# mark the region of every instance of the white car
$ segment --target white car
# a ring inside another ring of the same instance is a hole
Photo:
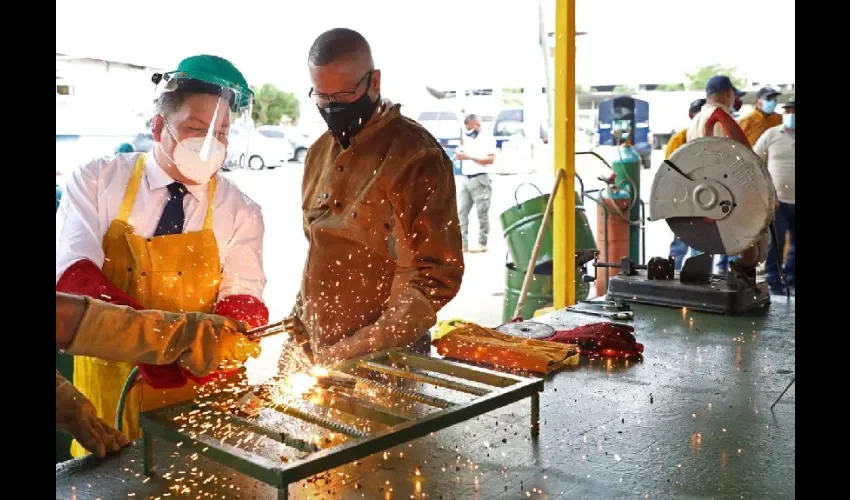
[[[261,170],[267,167],[271,169],[286,164],[294,155],[294,148],[281,129],[275,126],[261,126],[254,129],[248,134],[244,129],[232,128],[230,132],[228,152],[229,151],[230,161],[242,167],[246,167],[252,170]]]

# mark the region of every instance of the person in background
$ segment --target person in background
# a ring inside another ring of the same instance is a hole
[[[676,271],[681,270],[684,259],[689,249],[686,243],[674,236],[674,240],[670,243],[670,255],[674,257]],[[687,135],[687,128],[684,128],[671,137],[667,144],[665,151],[665,159],[669,160],[674,151],[686,143]],[[707,99],[701,98],[690,103],[688,113],[690,121],[699,113]]]
[[[765,131],[771,128],[782,124],[782,115],[776,113],[777,103],[780,92],[770,87],[762,87],[757,94],[757,99],[753,111],[739,120],[740,125],[751,145],[754,145]]]
[[[699,112],[692,120],[688,128],[687,137],[688,142],[705,136],[730,137],[742,142],[747,140],[743,131],[732,116],[737,101],[746,94],[736,88],[729,77],[725,75],[715,75],[710,78],[706,85],[706,103]],[[718,271],[721,274],[728,272],[728,262],[742,258],[741,265],[755,267],[766,258],[769,238],[767,230],[760,235],[756,244],[740,256],[731,256],[726,259],[724,255],[720,256],[720,267]],[[722,116],[727,115],[727,124],[730,128],[729,134],[720,121],[715,122],[711,130],[706,131],[706,125],[710,118],[717,115]],[[691,254],[696,255],[703,253],[693,248]]]
[[[437,140],[419,124],[401,115],[400,106],[381,98],[382,72],[375,67],[370,46],[362,34],[347,28],[335,28],[320,34],[312,44],[306,62],[312,84],[309,94],[328,128],[307,151],[302,186],[303,232],[309,243],[301,287],[292,314],[287,321],[299,343],[307,336],[314,359],[325,364],[388,348],[406,346],[422,350],[430,349],[430,329],[436,322],[436,313],[459,292],[464,266],[452,163]]]
[[[782,284],[778,262],[784,257],[784,271],[786,283],[791,293],[795,295],[795,237],[796,233],[795,222],[795,95],[783,107],[782,124],[769,129],[757,140],[754,150],[764,161],[772,177],[777,195],[778,205],[775,217],[775,224],[779,249],[771,241],[766,264],[766,274],[771,293],[776,294],[784,294],[785,290]],[[783,256],[786,233],[790,240],[787,256]]]
[[[158,95],[151,125],[155,145],[152,153],[119,154],[109,158],[96,159],[76,169],[69,180],[57,214],[56,291],[87,296],[138,309],[214,313],[256,326],[268,323],[268,311],[261,298],[266,281],[262,260],[264,225],[261,210],[228,179],[217,174],[226,156],[231,123],[251,116],[252,92],[243,75],[227,60],[209,54],[185,58],[174,72],[152,75]],[[124,415],[124,430],[132,440],[141,435],[138,417],[143,412],[195,398],[199,385],[230,375],[232,371],[200,378],[178,365],[138,365],[143,380],[130,394]],[[74,356],[74,384],[93,403],[101,417],[112,422],[123,383],[133,369],[132,364],[109,362],[85,356]],[[75,442],[70,453],[78,458],[87,452]]]
[[[461,199],[458,213],[461,227],[463,252],[478,253],[487,251],[489,227],[489,211],[492,192],[492,183],[487,172],[489,167],[494,163],[496,146],[495,141],[492,137],[482,132],[482,121],[478,115],[470,114],[464,120],[465,136],[461,138],[461,145],[456,154],[456,158],[461,161],[462,182],[461,187]],[[468,243],[468,237],[469,215],[474,205],[477,210],[477,215],[479,222],[479,248],[470,249]]]
[[[135,149],[133,145],[125,142],[121,144],[116,148],[115,152],[116,156],[118,154],[122,154],[131,153],[135,152]]]
[[[56,292],[56,347],[69,354],[92,356],[107,360],[161,365],[176,362],[199,376],[208,374],[224,362],[241,362],[259,354],[260,347],[243,336],[247,326],[224,317],[199,313],[177,314],[158,311],[137,311],[129,307],[115,305],[86,297]],[[102,458],[106,452],[115,452],[130,443],[127,437],[100,418],[94,405],[56,370],[56,430],[70,434],[87,450]]]

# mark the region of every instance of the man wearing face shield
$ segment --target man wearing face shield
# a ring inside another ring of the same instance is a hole
[[[782,115],[777,113],[776,114],[777,100],[780,96],[780,92],[770,87],[764,87],[759,90],[757,94],[757,99],[754,110],[746,116],[740,119],[739,123],[751,145],[755,144],[765,131],[771,128],[782,124]]]
[[[156,114],[151,123],[155,146],[151,154],[133,153],[95,160],[78,168],[70,178],[57,215],[56,279],[58,292],[82,295],[137,309],[155,309],[178,313],[190,312],[213,313],[256,326],[268,323],[268,312],[261,299],[266,280],[262,266],[263,220],[260,208],[217,172],[225,159],[230,125],[250,116],[251,92],[242,74],[228,60],[203,54],[182,60],[177,70],[152,78],[157,86]],[[123,417],[125,431],[132,440],[140,436],[138,413],[193,398],[199,384],[234,373],[229,371],[202,378],[174,364],[158,366],[140,364],[142,382],[131,391]],[[81,356],[74,357],[74,383],[94,405],[102,419],[113,422],[120,389],[134,366]],[[248,354],[242,350],[220,352],[222,360],[244,361]],[[75,458],[86,453],[76,442],[71,449]],[[205,349],[222,350],[225,344],[205,345]]]
[[[327,363],[390,347],[416,345],[427,347],[428,329],[436,323],[436,313],[458,293],[463,273],[463,258],[452,164],[438,143],[421,125],[401,115],[399,106],[381,99],[381,71],[375,68],[368,42],[356,31],[340,28],[320,34],[311,47],[308,65],[313,86],[310,93],[329,129],[311,146],[306,157],[302,190],[304,232],[310,244],[301,287],[290,323],[308,340],[317,362]]]

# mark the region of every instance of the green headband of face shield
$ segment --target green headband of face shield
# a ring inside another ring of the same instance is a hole
[[[157,86],[158,93],[180,90],[196,93],[219,95],[228,101],[232,111],[238,112],[251,107],[253,93],[241,72],[227,60],[216,56],[206,55],[199,55],[183,59],[176,70],[162,74],[153,74],[153,81]]]

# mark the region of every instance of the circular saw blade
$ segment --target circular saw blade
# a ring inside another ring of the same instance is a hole
[[[653,182],[650,198],[651,220],[665,219],[672,232],[689,246],[706,253],[734,255],[739,254],[755,243],[774,217],[775,193],[770,175],[760,159],[749,146],[724,137],[705,137],[690,141],[676,150],[659,169]],[[721,219],[678,214],[685,208],[689,210],[695,205],[694,186],[707,181],[722,184],[732,196],[731,210]]]
[[[506,323],[498,327],[496,330],[512,336],[529,339],[539,339],[551,337],[555,334],[555,329],[551,326],[540,323],[528,321],[519,322]]]

